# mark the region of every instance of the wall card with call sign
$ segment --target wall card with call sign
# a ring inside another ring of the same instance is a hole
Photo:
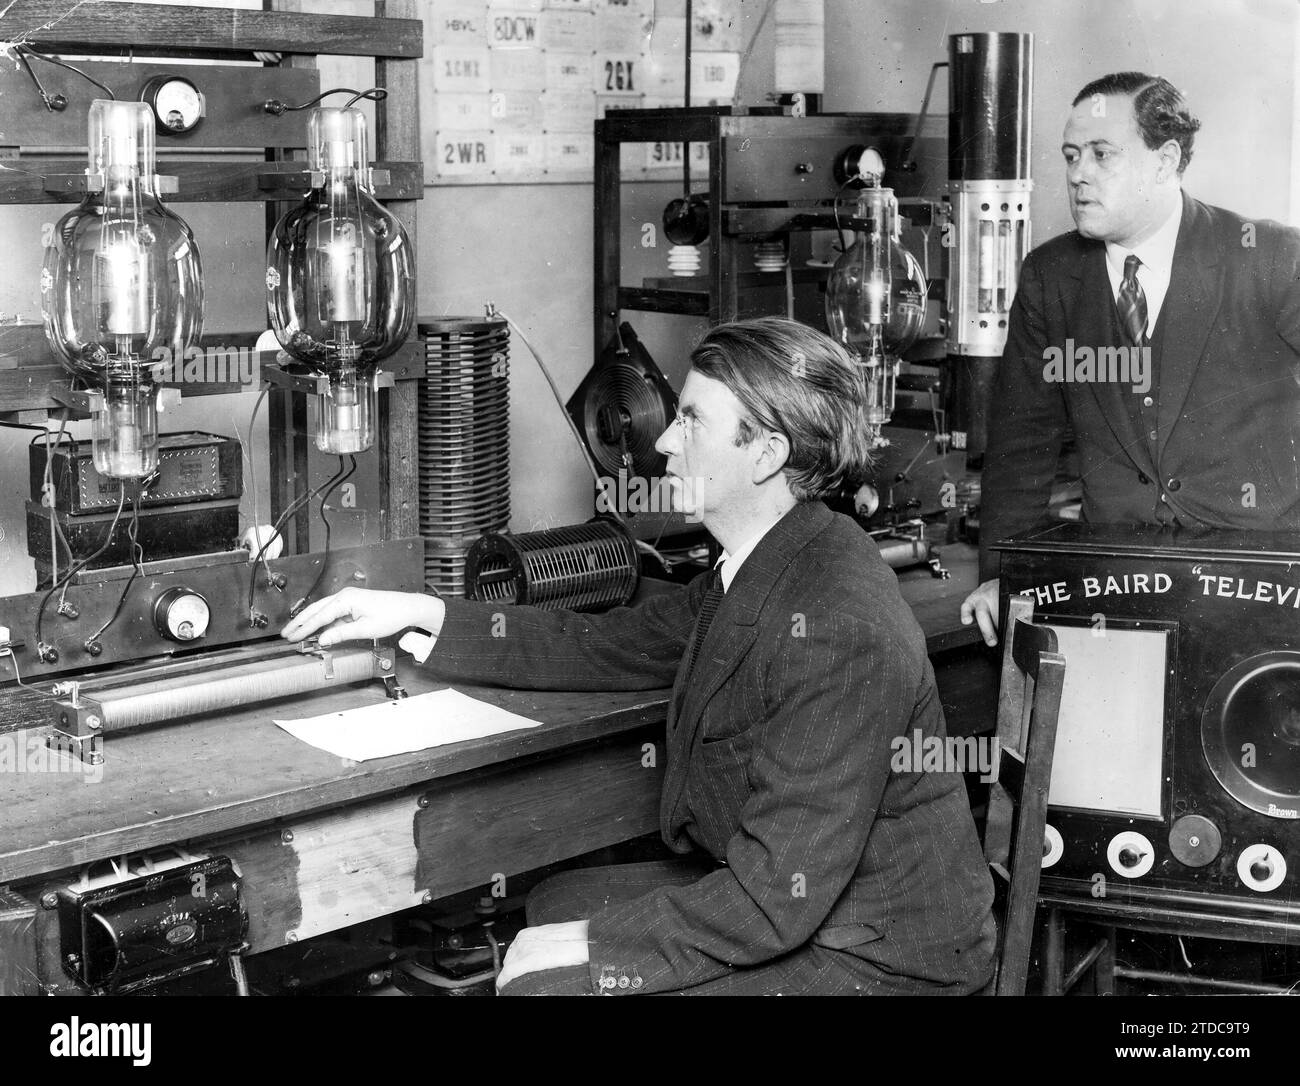
[[[611,108],[653,108],[682,104],[685,92],[684,52],[686,31],[684,11],[652,0],[423,0],[425,48],[420,81],[422,138],[426,186],[531,182],[579,183],[593,180],[593,122]],[[693,7],[692,105],[732,104],[741,65],[740,0],[697,0]],[[623,173],[630,178],[653,178],[681,163],[681,145],[663,145],[623,158]],[[692,170],[707,176],[707,156],[692,155]]]

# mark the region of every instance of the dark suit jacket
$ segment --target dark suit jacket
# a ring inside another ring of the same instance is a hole
[[[891,739],[945,736],[945,724],[922,634],[873,541],[852,521],[816,502],[797,506],[766,534],[736,575],[705,638],[689,684],[678,670],[706,587],[703,575],[685,592],[599,615],[507,608],[504,637],[491,635],[496,606],[448,601],[446,620],[428,664],[445,678],[554,689],[639,689],[675,683],[668,723],[666,776],[661,808],[662,836],[679,853],[698,845],[726,865],[688,887],[669,887],[597,914],[590,921],[590,969],[594,983],[604,965],[639,972],[646,992],[682,989],[777,957],[813,941],[863,958],[900,989],[971,991],[987,983],[992,966],[991,882],[979,848],[962,779],[951,772],[899,772],[891,769]]]
[[[1105,265],[1104,244],[1068,232],[1031,252],[1022,270],[994,392],[983,478],[981,581],[997,575],[997,559],[987,544],[1033,526],[1044,517],[1066,426],[1072,427],[1079,447],[1084,519],[1096,523],[1159,524],[1274,531],[1300,529],[1300,232],[1270,221],[1253,222],[1185,196],[1170,283],[1152,343],[1157,369],[1149,408],[1128,383],[1051,383],[1043,379],[1046,349],[1118,344],[1114,301]]]

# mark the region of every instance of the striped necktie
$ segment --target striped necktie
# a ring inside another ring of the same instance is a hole
[[[1117,308],[1121,326],[1130,346],[1143,346],[1146,341],[1146,330],[1148,315],[1145,294],[1136,274],[1141,262],[1135,255],[1128,255],[1125,260],[1123,277],[1117,299]]]
[[[710,583],[702,601],[701,607],[696,619],[694,635],[691,645],[686,675],[687,679],[692,675],[701,646],[713,621],[724,595],[724,591],[720,572],[716,568],[712,573]]]

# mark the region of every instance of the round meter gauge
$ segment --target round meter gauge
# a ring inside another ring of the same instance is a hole
[[[160,132],[181,135],[191,132],[199,125],[205,113],[205,99],[194,83],[186,78],[178,76],[158,76],[146,83],[141,93],[141,100],[147,103],[154,112],[157,127]]]
[[[204,636],[210,621],[210,608],[203,596],[188,588],[176,587],[168,590],[159,596],[154,605],[154,621],[159,634],[168,639],[182,643],[194,641]]]

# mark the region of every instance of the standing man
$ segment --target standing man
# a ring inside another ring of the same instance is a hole
[[[1044,518],[1064,436],[1071,427],[1077,441],[1083,489],[1083,517],[1087,522],[1294,531],[1300,524],[1300,232],[1271,221],[1251,221],[1189,197],[1181,187],[1199,125],[1178,90],[1162,78],[1127,71],[1106,76],[1084,87],[1074,101],[1062,142],[1070,207],[1077,229],[1032,251],[1022,269],[992,403],[984,474],[979,587],[961,605],[963,623],[977,621],[989,645],[997,644],[998,566],[988,544],[1033,527]]]
[[[667,765],[661,805],[662,838],[676,854],[697,853],[695,863],[656,863],[570,871],[540,885],[529,898],[529,926],[513,944],[497,983],[504,993],[688,993],[693,994],[972,993],[989,983],[993,966],[992,889],[959,773],[896,767],[899,745],[946,735],[924,638],[875,545],[856,524],[819,501],[865,479],[869,461],[860,379],[849,356],[829,338],[793,321],[764,319],[714,327],[695,350],[676,419],[657,441],[683,512],[699,517],[725,550],[718,569],[697,578],[686,591],[596,615],[348,589],[307,609],[282,632],[296,640],[320,630],[322,646],[420,627],[437,638],[426,665],[444,679],[532,688],[607,690],[674,686],[667,723]]]

